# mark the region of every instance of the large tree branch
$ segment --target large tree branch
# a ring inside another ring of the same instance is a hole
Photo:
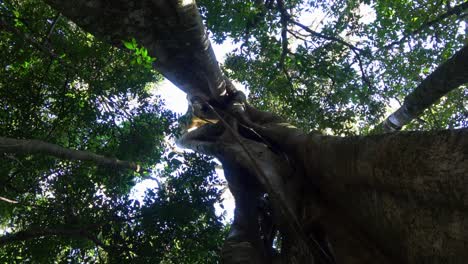
[[[184,1],[167,0],[163,1],[129,1],[79,0],[73,1],[45,0],[51,5],[87,31],[108,41],[118,47],[122,47],[122,42],[134,38],[148,50],[149,54],[157,59],[154,66],[159,71],[179,88],[191,96],[197,95],[209,99],[220,100],[224,93],[233,87],[227,86],[202,23],[195,1],[188,0]]]
[[[24,140],[0,137],[0,151],[6,153],[31,154],[43,154],[65,159],[85,161],[90,161],[102,166],[133,170],[137,172],[141,172],[141,167],[137,163],[110,158],[87,151],[75,150],[68,149],[54,144],[38,140]]]
[[[387,132],[399,130],[405,125],[418,116],[425,110],[447,93],[461,85],[468,83],[468,45],[466,45],[448,60],[441,65],[425,79],[421,83],[418,87],[406,97],[403,105],[376,128],[374,132]]]

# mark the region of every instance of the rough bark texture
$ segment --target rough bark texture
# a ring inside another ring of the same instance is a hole
[[[443,131],[394,133],[386,135],[341,138],[312,135],[307,139],[307,147],[303,149],[305,165],[308,169],[309,181],[317,183],[319,195],[325,202],[326,206],[337,210],[336,215],[347,221],[354,230],[358,230],[394,263],[465,263],[468,256],[468,200],[467,196],[468,184],[468,129]],[[347,250],[354,249],[352,243]],[[338,254],[346,256],[347,252]],[[338,239],[335,244],[341,244]]]
[[[311,261],[311,252],[319,258],[323,257],[317,245],[309,245],[307,238],[302,230],[296,208],[297,201],[293,201],[298,197],[288,194],[295,193],[299,189],[295,185],[298,181],[286,181],[290,178],[298,178],[299,174],[290,165],[283,155],[272,150],[268,143],[260,142],[247,138],[242,132],[234,129],[239,127],[235,120],[231,120],[230,124],[224,124],[220,122],[214,125],[208,124],[194,131],[184,134],[178,143],[184,147],[193,149],[199,152],[217,157],[222,163],[229,186],[236,202],[236,208],[231,233],[226,244],[227,248],[223,249],[225,263],[244,263],[245,259],[249,259],[246,254],[250,256],[251,263],[270,263],[272,256],[262,244],[260,229],[258,204],[263,193],[268,193],[275,217],[271,220],[296,243],[296,253],[289,258],[296,259],[294,263],[303,263],[304,257]],[[248,254],[237,250],[247,249],[249,246],[256,249],[257,254]]]

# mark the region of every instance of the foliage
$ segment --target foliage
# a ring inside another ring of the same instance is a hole
[[[173,155],[168,158],[165,139],[174,132],[175,115],[164,108],[163,102],[151,92],[154,83],[163,78],[148,66],[154,60],[147,55],[147,50],[132,43],[132,52],[118,50],[96,39],[38,0],[0,1],[0,132],[0,136],[21,139],[38,139],[72,149],[82,150],[124,160],[138,162],[146,169],[144,174],[99,167],[89,162],[73,162],[42,155],[15,155],[3,152],[0,158],[0,197],[16,200],[17,204],[0,201],[0,233],[7,236],[0,236],[0,262],[5,263],[198,263],[215,263],[225,229],[212,206],[220,201],[220,192],[215,186],[219,183],[210,160],[193,154]],[[150,177],[157,177],[164,183],[158,190],[149,191],[142,202],[129,195],[134,184]],[[166,168],[155,176],[156,164],[165,164]],[[22,239],[1,241],[15,235],[23,235]]]
[[[148,55],[148,50],[144,47],[139,47],[134,38],[132,38],[131,41],[123,41],[124,46],[128,49],[135,52],[134,53],[135,57],[132,61],[133,64],[137,63],[138,64],[145,65],[148,69],[152,69],[152,64],[156,59]]]
[[[466,43],[466,19],[468,6],[465,1],[353,1],[334,0],[330,1],[289,1],[277,0],[255,1],[208,1],[200,0],[200,4],[207,26],[217,43],[228,39],[238,44],[225,61],[225,70],[230,76],[245,84],[250,89],[250,100],[258,107],[284,114],[286,118],[304,129],[341,134],[366,133],[373,126],[379,123],[389,112],[390,101],[394,104],[399,102],[442,62],[447,59]],[[466,87],[453,92],[420,118],[420,124],[412,124],[409,129],[455,128],[468,125],[466,91]]]
[[[210,185],[219,184],[219,180],[214,176],[214,165],[205,157],[201,157],[195,154],[184,154],[166,158],[166,168],[161,171],[160,179],[165,181],[156,191],[148,190],[143,201],[132,199],[127,195],[113,195],[111,191],[90,181],[87,177],[82,177],[82,173],[92,173],[92,169],[65,163],[56,174],[47,181],[48,186],[41,197],[30,195],[19,200],[21,205],[13,208],[10,223],[13,229],[40,231],[47,230],[58,231],[60,235],[38,237],[34,239],[10,243],[0,250],[0,261],[8,263],[21,262],[43,263],[58,262],[80,262],[91,263],[98,262],[123,263],[215,263],[224,232],[224,228],[212,205],[220,200],[220,191]],[[75,230],[80,234],[70,237],[59,232],[71,232]],[[184,165],[174,160],[184,160]]]

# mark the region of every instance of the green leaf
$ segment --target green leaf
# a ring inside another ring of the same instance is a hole
[[[137,46],[135,40],[136,39],[132,39],[132,40],[128,42],[129,41],[122,41],[125,47],[130,50],[135,50]]]

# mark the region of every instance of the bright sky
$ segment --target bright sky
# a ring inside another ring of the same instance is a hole
[[[177,113],[182,114],[186,112],[188,105],[186,98],[186,94],[179,89],[168,80],[164,80],[162,83],[157,86],[156,94],[160,95],[165,101],[167,108]],[[227,53],[231,51],[237,47],[234,44],[228,40],[221,45],[215,44],[212,41],[212,46],[217,59],[221,64],[224,62]],[[247,94],[248,92],[242,84],[234,82],[236,88],[243,91]]]
[[[179,89],[168,80],[165,80],[156,86],[156,94],[161,96],[165,101],[166,107],[172,111],[182,115],[187,111],[188,103],[186,99],[186,94]],[[225,219],[226,223],[230,223],[233,218],[234,204],[234,200],[229,190],[223,193],[223,209],[218,204],[215,208],[218,215],[222,214],[226,211]],[[158,187],[156,182],[153,180],[144,180],[135,186],[132,191],[132,197],[143,201],[144,193],[147,189],[154,189]],[[217,58],[220,63],[224,62],[227,53],[233,50],[236,46],[229,41],[225,41],[222,45],[213,44],[213,49]],[[244,86],[238,83],[234,82],[236,88],[243,91],[248,94]],[[221,178],[225,180],[224,174],[222,169],[217,169],[216,172],[219,176]]]

